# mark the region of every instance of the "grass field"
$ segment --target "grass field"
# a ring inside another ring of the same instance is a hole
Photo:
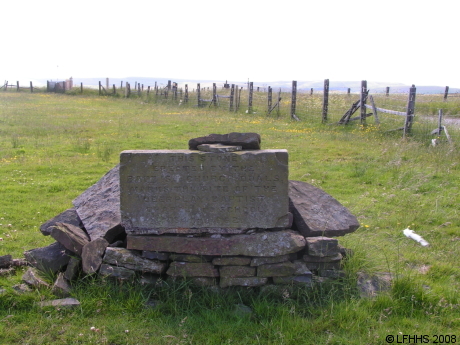
[[[90,278],[77,282],[72,295],[81,302],[81,308],[74,310],[41,309],[36,306],[37,301],[53,298],[48,288],[19,295],[11,287],[20,282],[23,270],[18,268],[16,274],[0,278],[0,344],[364,344],[386,344],[385,336],[424,335],[434,342],[434,335],[449,335],[450,343],[460,342],[460,248],[460,178],[459,129],[448,128],[455,144],[442,143],[433,148],[429,132],[437,126],[417,118],[411,136],[402,140],[400,132],[385,132],[401,126],[401,118],[389,115],[381,116],[381,126],[352,124],[348,126],[320,124],[321,102],[312,99],[301,115],[302,122],[291,121],[287,115],[267,116],[261,111],[256,114],[230,113],[219,108],[196,108],[137,98],[101,97],[94,95],[0,92],[0,255],[11,254],[17,259],[26,250],[50,244],[52,239],[42,236],[38,229],[42,223],[71,206],[71,201],[118,163],[120,151],[127,149],[185,149],[189,139],[213,133],[256,132],[261,135],[263,149],[288,149],[289,155],[290,179],[305,181],[323,189],[337,199],[359,218],[362,227],[354,233],[338,239],[340,243],[354,251],[354,256],[346,262],[347,279],[312,289],[296,289],[280,295],[256,290],[230,289],[220,294],[183,283],[151,290],[132,284],[122,284]],[[394,278],[391,290],[373,299],[360,298],[356,286],[356,274],[360,272],[391,272]],[[332,119],[338,119],[352,103],[344,96],[336,96],[338,101],[330,107]],[[408,226],[431,243],[426,248],[403,236],[402,231]],[[415,114],[436,115],[435,101],[426,102],[433,109],[428,113],[421,100]],[[449,100],[446,111],[450,115],[458,114],[459,104]],[[151,298],[160,302],[157,308],[145,309],[145,302]],[[237,312],[239,303],[252,308],[252,314]]]

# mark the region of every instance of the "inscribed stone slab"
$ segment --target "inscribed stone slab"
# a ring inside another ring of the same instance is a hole
[[[188,150],[134,150],[121,152],[120,177],[120,195],[122,223],[128,234],[154,234],[163,233],[165,228],[180,233],[181,228],[241,229],[258,228],[284,228],[289,225],[288,209],[289,205],[288,192],[288,154],[286,150],[269,150],[243,151],[228,153],[213,153]]]

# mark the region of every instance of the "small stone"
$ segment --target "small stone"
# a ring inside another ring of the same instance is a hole
[[[210,263],[198,263],[176,262],[172,262],[169,267],[166,273],[171,276],[188,277],[218,277],[219,275],[218,270]]]
[[[307,275],[311,276],[312,274],[307,265],[305,262],[299,260],[295,260],[294,262],[295,270],[294,275]]]
[[[17,284],[12,287],[16,292],[21,294],[30,292],[32,291],[30,287],[26,284]]]
[[[220,277],[252,277],[256,275],[256,269],[255,267],[243,266],[221,266],[219,270]]]
[[[262,257],[252,258],[250,265],[251,266],[258,266],[266,264],[271,264],[285,262],[289,260],[290,259],[290,255],[281,255],[283,256],[269,257]]]
[[[15,268],[11,267],[10,268],[0,269],[0,277],[2,276],[6,276],[14,273],[15,272]]]
[[[78,276],[80,272],[81,268],[81,259],[77,257],[73,256],[72,256],[68,264],[64,274],[65,279],[69,281],[75,280]]]
[[[70,208],[60,214],[49,220],[40,226],[40,230],[43,235],[47,236],[51,234],[52,227],[58,223],[64,223],[71,224],[82,229],[83,225],[75,209],[76,208]]]
[[[12,262],[12,256],[10,255],[3,255],[5,256],[0,256],[0,268],[7,268],[11,266]]]
[[[65,298],[61,299],[55,299],[55,300],[39,302],[37,303],[39,307],[46,307],[50,306],[58,308],[64,308],[68,309],[73,308],[80,306],[80,302],[77,299],[73,298]]]
[[[146,258],[147,259],[153,260],[168,261],[170,256],[170,253],[161,252],[157,252],[147,251],[143,250],[145,251],[142,251],[142,257]]]
[[[64,277],[64,273],[60,272],[52,288],[51,292],[55,295],[62,298],[70,296],[71,288],[68,282]]]
[[[103,258],[103,262],[110,264],[119,266],[127,268],[133,270],[144,272],[148,272],[156,274],[161,274],[165,271],[166,267],[166,263],[160,261],[156,261],[143,258],[135,251],[130,250],[123,248],[112,248],[108,247]]]
[[[49,284],[44,281],[39,275],[36,269],[31,267],[29,267],[22,277],[22,280],[29,285],[35,287],[49,287]]]
[[[306,242],[306,246],[307,254],[311,256],[327,257],[328,256],[336,256],[339,252],[338,241],[335,239],[322,236],[317,237],[305,237]]]
[[[260,277],[271,277],[290,276],[294,274],[295,270],[295,265],[291,262],[282,262],[284,263],[270,264],[262,265],[257,267],[257,276]]]
[[[240,151],[242,150],[242,146],[236,146],[217,144],[202,144],[197,146],[198,151],[209,152],[221,153],[226,152],[233,152]]]
[[[320,277],[324,277],[334,279],[344,278],[346,277],[346,273],[344,271],[340,270],[328,270],[322,269],[317,271]]]
[[[24,256],[30,264],[40,270],[45,272],[50,271],[54,273],[61,270],[62,268],[66,266],[70,259],[70,254],[63,245],[58,242],[56,242],[46,247],[38,248],[34,249],[24,252]]]
[[[102,258],[109,244],[104,238],[98,238],[90,242],[85,245],[82,250],[82,269],[85,274],[92,274],[97,272],[100,267],[102,263]]]
[[[392,285],[392,277],[391,273],[385,272],[379,272],[375,274],[371,275],[363,272],[359,272],[357,276],[357,287],[360,292],[360,296],[364,298],[371,298],[376,297],[378,293],[384,292],[390,290]]]
[[[106,276],[112,278],[116,278],[122,280],[127,280],[133,278],[135,274],[135,271],[133,270],[122,267],[118,267],[105,264],[102,264],[99,270],[99,275],[104,276]]]
[[[158,300],[150,299],[146,302],[145,303],[145,308],[151,309],[155,309],[159,307],[160,306],[162,302]]]
[[[65,248],[74,253],[81,256],[83,246],[89,243],[89,238],[84,230],[71,224],[61,223],[57,222],[55,226],[51,227],[51,236],[58,242],[62,244]]]
[[[215,286],[217,283],[216,278],[208,277],[192,277],[190,278],[189,278],[192,284],[196,286],[205,287]]]
[[[170,256],[170,260],[174,261],[189,262],[200,263],[205,262],[209,262],[210,260],[210,258],[205,256],[191,255],[185,254],[171,254]]]
[[[161,284],[162,280],[160,275],[148,273],[144,273],[140,278],[139,283],[144,286],[156,286],[157,284]]]
[[[236,304],[235,306],[234,313],[236,316],[241,317],[250,317],[253,313],[252,309],[249,307],[245,305],[241,304]]]
[[[245,266],[249,265],[251,261],[251,257],[218,257],[220,258],[215,258],[211,261],[213,265],[226,266]]]
[[[338,254],[333,256],[318,256],[304,255],[302,259],[303,259],[303,261],[311,263],[316,263],[335,262],[340,261],[344,258],[343,257],[341,253]]]
[[[220,287],[223,288],[231,286],[257,287],[260,286],[267,284],[268,280],[268,278],[255,277],[242,277],[230,278],[222,277],[220,280]]]
[[[273,283],[276,284],[301,284],[309,286],[312,286],[313,280],[311,273],[310,275],[300,275],[284,277],[273,277]]]
[[[306,262],[306,266],[311,270],[340,270],[341,268],[341,263],[340,261],[337,261],[333,262]]]

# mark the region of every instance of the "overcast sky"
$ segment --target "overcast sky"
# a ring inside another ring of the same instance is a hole
[[[458,0],[388,0],[384,1],[338,0],[285,0],[281,1],[255,0],[171,0],[129,1],[81,0],[77,1],[31,0],[11,1],[2,2],[0,73],[0,84],[4,80],[28,82],[37,78],[57,79],[91,77],[142,77],[175,78],[237,82],[250,80],[254,82],[288,80],[306,81],[328,79],[338,81],[362,80],[422,85],[460,87],[459,50]]]

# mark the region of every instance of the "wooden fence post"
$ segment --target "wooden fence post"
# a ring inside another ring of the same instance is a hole
[[[296,103],[297,85],[297,81],[292,81],[292,85],[291,100],[291,115],[290,113],[291,119],[293,119],[298,120],[298,116],[297,118],[295,114],[296,110]]]
[[[369,97],[373,111],[374,117],[376,124],[380,124],[380,122],[378,116],[377,109],[372,95],[369,96]]]
[[[197,106],[200,107],[201,105],[201,92],[200,83],[197,83]]]
[[[103,94],[102,93],[102,88],[101,81],[99,81],[99,95]]]
[[[113,93],[115,96],[116,92],[116,87],[114,83],[113,85]]]
[[[250,82],[249,84],[249,88],[248,90],[249,94],[248,99],[248,113],[252,113],[253,101],[253,82]]]
[[[231,84],[230,93],[229,106],[229,110],[230,112],[233,111],[234,94],[235,90],[235,85],[233,84]]]
[[[19,82],[20,81],[17,81],[17,91],[18,93],[20,89]]]
[[[322,115],[322,123],[323,123],[327,122],[328,112],[328,105],[329,87],[329,79],[325,79],[324,82],[323,102]]]
[[[138,97],[141,97],[141,89],[140,84],[137,84],[137,91]]]
[[[390,87],[386,87],[386,91],[385,96],[388,97],[390,92]]]
[[[121,81],[120,86],[120,91],[123,87],[123,81]]]
[[[314,90],[315,89],[311,88],[310,93],[310,95],[313,95]]]
[[[239,103],[240,90],[238,86],[239,85],[235,85],[234,102],[234,108],[235,112],[237,112],[239,108],[240,102]]]
[[[407,106],[406,118],[404,128],[403,137],[407,137],[405,136],[410,133],[413,121],[414,116],[415,106],[416,89],[414,85],[413,84],[411,88],[410,89],[408,101]]]
[[[351,90],[349,87],[347,90],[347,95],[350,95],[351,91]]]
[[[268,106],[267,113],[269,116],[270,112],[270,111],[272,107],[272,90],[271,86],[268,86],[268,90],[267,103],[267,108]]]
[[[443,100],[444,98],[444,101],[447,101],[449,89],[449,86],[446,86],[445,89],[444,96]]]
[[[30,83],[30,92],[33,93],[33,84],[31,80]]]
[[[217,106],[217,92],[216,83],[213,83],[213,88],[212,93],[213,91],[212,100],[212,104],[215,106]]]
[[[47,89],[46,89],[48,93],[49,91],[49,81],[47,81]],[[6,89],[5,90],[6,92]]]
[[[81,88],[81,93],[83,93],[83,84],[81,81],[80,90]]]
[[[109,86],[109,78],[106,78],[106,89],[108,92]]]
[[[366,80],[362,80],[361,84],[360,101],[360,122],[363,126],[366,122],[366,105],[365,107],[367,96],[367,82]]]
[[[185,88],[184,99],[184,103],[188,103],[188,96],[189,98],[188,91],[188,84],[185,84]]]

